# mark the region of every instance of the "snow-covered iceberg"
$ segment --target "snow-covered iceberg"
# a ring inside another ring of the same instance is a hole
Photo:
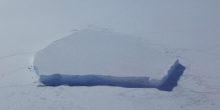
[[[86,30],[82,30],[66,37],[62,39],[56,41],[49,45],[45,48],[39,51],[35,54],[34,65],[36,70],[40,77],[40,82],[46,85],[54,86],[59,85],[108,85],[128,87],[158,87],[164,83],[169,77],[173,72],[178,65],[179,65],[179,61],[174,57],[172,57],[167,54],[157,51],[153,49],[147,44],[138,40],[137,38],[110,32],[102,31]]]

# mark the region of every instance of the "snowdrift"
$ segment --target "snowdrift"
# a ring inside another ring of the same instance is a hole
[[[117,86],[128,87],[159,87],[165,83],[174,72],[179,65],[180,67],[179,61],[175,58],[168,55],[152,49],[147,44],[140,41],[136,38],[115,33],[103,31],[87,30],[83,30],[76,33],[54,42],[36,53],[35,56],[34,64],[36,72],[39,76],[41,82],[46,85],[49,86],[68,85],[73,86],[82,85],[86,86],[103,85]]]

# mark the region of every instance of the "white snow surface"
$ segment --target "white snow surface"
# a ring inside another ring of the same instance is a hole
[[[157,83],[152,81],[158,80],[157,85],[161,84],[163,81],[163,77],[167,75],[172,66],[174,67],[179,64],[176,58],[165,53],[160,52],[154,49],[151,49],[149,44],[141,42],[136,38],[132,38],[128,36],[124,36],[109,32],[103,32],[91,30],[83,30],[54,42],[42,50],[36,53],[34,61],[34,65],[38,71],[41,76],[47,76],[55,74],[66,75],[100,75],[104,76],[125,77],[139,77],[140,79],[143,77],[148,77],[155,80],[147,80],[145,82],[155,84]]]
[[[0,0],[0,110],[96,110],[144,110],[148,109],[153,110],[219,110],[220,106],[220,85],[219,80],[220,76],[219,72],[220,58],[220,10],[220,0],[214,0],[140,0],[136,1],[124,0],[93,0],[89,1],[75,0],[71,1],[51,0]],[[161,91],[154,88],[129,88],[101,86],[87,87],[83,86],[71,87],[67,86],[51,87],[40,87],[35,71],[33,69],[34,54],[48,45],[55,41],[83,29],[92,29],[102,31],[107,31],[136,37],[141,41],[147,43],[156,50],[170,55],[179,59],[181,64],[185,66],[186,68],[177,85],[172,92]]]

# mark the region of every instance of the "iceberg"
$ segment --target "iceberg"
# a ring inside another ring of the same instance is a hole
[[[158,87],[162,85],[169,77],[175,69],[179,64],[178,59],[167,54],[157,51],[154,49],[150,48],[149,44],[141,41],[134,37],[124,35],[116,33],[106,31],[86,30],[82,30],[54,42],[49,45],[45,48],[39,51],[35,54],[34,63],[35,69],[39,77],[40,82],[44,84],[49,86],[68,85],[72,86],[79,85],[89,86],[100,85],[121,86],[124,87]]]

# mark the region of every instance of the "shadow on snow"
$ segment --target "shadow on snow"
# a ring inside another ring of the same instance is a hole
[[[41,75],[40,78],[40,82],[44,84],[46,86],[59,86],[63,85],[74,86],[113,86],[129,88],[156,88],[162,91],[172,91],[174,87],[176,87],[179,80],[185,70],[185,67],[182,65],[180,63],[170,75],[166,81],[160,86],[152,86],[149,81],[149,77],[117,77],[111,76],[93,75],[67,75],[55,74],[47,76],[45,75]]]

